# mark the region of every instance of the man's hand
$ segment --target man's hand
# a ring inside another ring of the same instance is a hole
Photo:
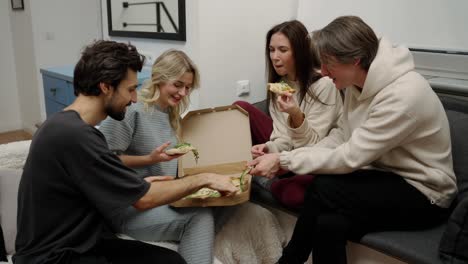
[[[250,172],[251,175],[262,176],[266,177],[270,179],[276,176],[280,169],[279,163],[279,153],[272,153],[270,154],[266,154],[262,156],[258,157],[254,160],[249,162],[246,166],[251,166],[253,167],[251,171]]]
[[[207,179],[207,185],[206,187],[219,191],[222,195],[229,196],[234,194],[239,190],[236,186],[235,187],[231,181],[231,177],[230,176],[211,173],[202,173],[197,177],[203,177],[206,181]]]
[[[159,181],[173,180],[176,178],[172,176],[148,176],[150,177],[145,177],[144,180],[150,183],[152,182]]]
[[[254,145],[251,149],[252,156],[254,159],[267,153],[268,153],[268,148],[266,144],[256,144],[258,145]]]
[[[177,158],[183,155],[183,154],[172,155],[168,155],[165,153],[165,149],[171,144],[171,142],[167,142],[162,145],[154,149],[148,156],[152,163],[155,163],[169,161]]]

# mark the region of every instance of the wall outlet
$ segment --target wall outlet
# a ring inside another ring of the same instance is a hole
[[[237,82],[236,90],[237,96],[239,96],[248,95],[250,92],[250,84],[249,80],[240,80],[238,81]]]
[[[153,64],[156,58],[154,54],[150,52],[146,51],[139,51],[139,53],[143,55],[144,57],[145,55],[145,62],[144,66],[149,66],[150,68]]]

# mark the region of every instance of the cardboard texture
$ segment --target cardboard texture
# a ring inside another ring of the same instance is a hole
[[[199,110],[190,112],[182,119],[182,137],[184,141],[192,144],[198,150],[200,157],[197,164],[191,152],[179,158],[178,167],[178,177],[187,177],[197,174],[207,172],[239,177],[246,167],[246,162],[251,160],[251,142],[250,127],[248,113],[244,110],[236,105],[226,106]],[[173,207],[195,207],[218,206],[229,206],[239,204],[250,200],[251,179],[251,175],[246,175],[246,189],[242,193],[227,197],[182,199],[171,204]]]

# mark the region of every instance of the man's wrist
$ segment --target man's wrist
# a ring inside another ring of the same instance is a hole
[[[188,177],[194,177],[192,178],[193,182],[192,183],[196,189],[197,189],[210,186],[212,183],[212,178],[209,174],[203,173],[197,175],[191,176]]]
[[[143,156],[144,163],[148,165],[151,165],[157,162],[150,154]]]

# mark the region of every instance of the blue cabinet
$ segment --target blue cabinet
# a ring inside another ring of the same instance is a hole
[[[73,83],[73,76],[74,66],[68,65],[69,66],[55,67],[40,70],[43,78],[44,95],[45,101],[46,113],[47,117],[56,112],[60,111],[64,108],[72,103],[76,98],[74,94]],[[150,79],[151,73],[149,69],[144,68],[141,72],[138,73],[138,81],[140,86],[145,80]]]

